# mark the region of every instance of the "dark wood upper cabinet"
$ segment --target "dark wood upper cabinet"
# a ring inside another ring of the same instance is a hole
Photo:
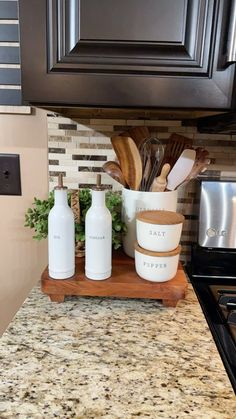
[[[23,97],[26,102],[38,105],[66,105],[104,107],[157,107],[231,109],[232,104],[235,64],[227,62],[227,49],[234,32],[230,19],[232,4],[229,0],[40,0],[19,0],[22,78]]]

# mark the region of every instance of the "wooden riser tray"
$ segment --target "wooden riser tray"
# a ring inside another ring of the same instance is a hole
[[[87,279],[84,274],[84,258],[76,258],[76,272],[74,276],[65,280],[56,280],[49,277],[47,267],[44,271],[41,277],[41,288],[43,293],[48,294],[52,302],[63,302],[65,296],[77,296],[117,297],[140,298],[155,299],[162,300],[165,306],[175,307],[178,301],[185,298],[188,285],[186,276],[180,263],[178,269],[176,276],[170,281],[159,283],[150,282],[142,279],[136,274],[133,259],[120,252],[115,251],[113,254],[112,277],[106,280],[100,281],[95,281]]]

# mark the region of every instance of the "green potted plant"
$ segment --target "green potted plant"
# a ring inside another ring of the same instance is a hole
[[[50,210],[54,204],[54,197],[53,192],[50,192],[47,200],[41,200],[35,197],[32,207],[28,208],[25,214],[25,226],[34,229],[35,233],[33,237],[34,239],[39,240],[47,238],[48,232],[48,215]],[[78,202],[78,212],[75,212],[75,232],[76,252],[76,256],[83,256],[84,252],[85,234],[85,216],[87,211],[91,205],[91,193],[89,189],[83,189],[78,191],[68,192],[68,203],[71,207],[72,197],[76,194]],[[112,245],[115,250],[121,247],[122,241],[122,235],[126,233],[126,226],[121,217],[121,207],[122,199],[119,192],[108,191],[106,194],[106,204],[112,215]],[[74,210],[73,205],[72,208]]]

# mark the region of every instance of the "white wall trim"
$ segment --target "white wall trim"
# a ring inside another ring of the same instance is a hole
[[[0,106],[0,114],[31,114],[32,110],[33,109],[29,106],[11,106],[5,105],[7,106],[1,105]]]

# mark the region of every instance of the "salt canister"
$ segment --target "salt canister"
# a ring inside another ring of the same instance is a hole
[[[179,244],[180,239],[184,220],[185,219],[183,215],[172,211],[165,211],[151,210],[149,211],[143,211],[139,212],[136,216],[136,232],[138,244],[144,249],[156,252],[167,252],[176,249]]]
[[[134,244],[136,240],[136,214],[141,211],[148,210],[163,210],[176,211],[177,205],[178,190],[171,191],[159,192],[136,191],[124,188],[122,190],[122,218],[126,225],[127,229],[127,233],[123,237],[123,248],[125,253],[130,257],[134,257]]]

